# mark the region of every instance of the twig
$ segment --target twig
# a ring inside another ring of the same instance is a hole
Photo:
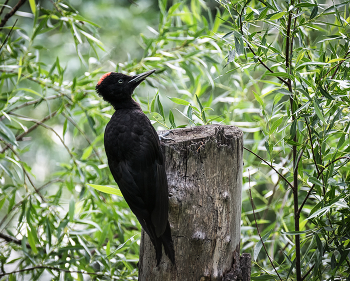
[[[1,233],[0,234],[0,238],[4,239],[5,241],[10,243],[11,242],[21,246],[22,244],[22,240],[18,240],[17,238]],[[27,242],[26,245],[27,248],[31,248],[29,244]]]
[[[283,179],[284,179],[284,180],[292,189],[293,191],[294,189],[294,188],[292,184],[280,173],[270,164],[261,157],[252,151],[245,147],[242,147],[246,150],[254,155],[269,166],[270,167]]]
[[[333,79],[340,66],[347,58],[347,56],[350,52],[350,50],[345,54],[344,58],[345,59],[341,61],[334,66],[330,68],[327,72],[322,78],[321,80],[323,80],[329,73],[330,72],[336,67],[337,67],[337,68],[333,74],[331,78],[332,79]]]
[[[321,177],[320,176],[327,167],[339,160],[344,159],[350,159],[350,157],[348,156],[341,156],[334,160],[329,163],[324,167],[322,169],[318,174],[317,178]],[[311,188],[310,188],[301,205],[299,209],[298,210],[298,214],[300,215],[302,209],[308,199],[311,194],[311,193],[315,186],[315,184],[313,184]]]
[[[61,137],[54,129],[49,126],[45,124],[41,121],[38,121],[34,119],[28,118],[28,117],[13,113],[11,114],[19,117],[24,118],[29,121],[35,122],[37,126],[42,126],[47,129],[52,131],[59,139],[63,145],[64,146],[71,157],[74,163],[78,166],[73,155]],[[58,111],[54,112],[57,113],[57,112]]]
[[[245,39],[245,43],[246,41],[248,47],[250,50],[260,63],[261,64],[268,70],[272,73],[275,73],[259,58],[261,57],[256,56],[256,54],[248,42]],[[244,38],[243,26],[242,15],[246,6],[250,1],[248,0],[243,7],[241,11],[241,13],[239,13],[240,25],[240,30],[243,37]],[[277,77],[280,81],[288,86],[288,82],[282,78],[278,76]]]
[[[305,280],[305,279],[308,275],[313,269],[315,267],[315,263],[305,274],[302,278],[302,281]]]
[[[19,270],[0,274],[0,277],[6,276],[12,274],[28,271],[31,271],[39,269],[46,269],[50,270],[61,271],[69,273],[77,273],[90,275],[99,276],[107,276],[103,273],[99,273],[83,271],[75,270],[71,270],[60,268],[48,266],[34,266],[36,267],[32,267]]]
[[[6,220],[10,213],[12,212],[22,205],[25,200],[30,196],[33,194],[28,194],[28,195],[23,198],[23,199],[13,206],[11,210],[9,210],[5,216],[3,218],[0,223],[0,228]],[[61,178],[58,178],[51,180],[46,183],[37,189],[37,191],[41,191],[42,189],[46,187],[52,183],[62,181],[62,179]]]
[[[6,0],[2,7],[0,13],[0,17],[1,15],[2,14],[4,9],[7,4],[8,4],[9,0]]]
[[[34,184],[29,175],[22,164],[21,164],[24,175],[23,174],[24,178],[24,183],[25,181],[25,177],[27,177],[27,178],[37,194],[38,194],[43,201],[44,203],[45,201],[44,197],[40,194],[40,193]],[[11,147],[9,147],[16,156],[21,163],[22,161],[17,152],[10,146]]]
[[[314,163],[316,167],[318,174],[320,173],[317,162],[316,161],[315,154],[314,152],[312,139],[311,132],[306,116],[305,118],[306,124],[308,129],[309,137],[310,140],[312,153],[313,157]]]
[[[14,27],[15,27],[16,24],[18,20],[17,18],[11,29],[7,35],[3,43],[0,48],[0,53],[3,47],[6,43],[12,32]]]
[[[253,199],[251,194],[250,179],[250,171],[249,173],[249,194],[251,202],[253,214],[257,231],[263,246],[271,264],[280,280],[282,281],[281,277],[280,276],[271,259],[266,248],[264,241],[262,239],[258,226],[255,213],[254,204]]]
[[[69,116],[63,112],[62,111],[62,115],[66,117],[77,129],[84,137],[89,144],[92,148],[94,152],[102,164],[103,164],[103,161],[98,153],[92,144],[92,143],[86,135],[79,127],[77,123]]]
[[[9,13],[7,13],[1,21],[0,24],[0,28],[4,27],[6,23],[15,13],[26,1],[27,0],[19,0],[19,1],[13,8]]]
[[[39,122],[31,127],[26,131],[16,137],[17,142],[18,141],[22,139],[25,136],[37,128],[39,125],[53,117],[57,114],[57,111],[56,111],[51,114],[50,114],[44,118]],[[9,144],[3,148],[0,152],[0,154],[4,153],[10,146],[10,144]]]

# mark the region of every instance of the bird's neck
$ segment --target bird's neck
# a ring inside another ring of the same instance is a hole
[[[122,109],[135,108],[139,108],[140,110],[140,105],[130,97],[130,99],[121,100],[116,102],[111,103],[115,110]]]

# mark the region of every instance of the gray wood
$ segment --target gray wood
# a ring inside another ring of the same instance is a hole
[[[147,234],[142,232],[140,249],[139,272],[139,281],[153,281],[218,280],[223,280],[226,273],[230,271],[234,261],[234,252],[239,253],[240,239],[241,204],[243,153],[243,134],[239,129],[233,126],[214,125],[172,130],[167,137],[172,139],[161,141],[166,161],[166,167],[169,189],[169,218],[175,250],[176,262],[176,267],[172,265],[170,261],[163,251],[163,256],[160,266],[156,267],[155,251]]]

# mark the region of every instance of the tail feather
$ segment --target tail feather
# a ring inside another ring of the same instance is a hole
[[[168,256],[173,265],[175,265],[175,254],[173,242],[172,240],[170,226],[168,221],[167,224],[165,231],[160,237],[162,244],[163,244],[166,255]]]
[[[165,253],[169,258],[171,262],[175,265],[175,254],[174,247],[172,239],[170,225],[167,221],[167,225],[165,230],[163,234],[159,237],[156,236],[155,231],[153,225],[148,223],[144,220],[144,225],[142,224],[143,227],[146,232],[149,236],[152,243],[155,249],[156,254],[157,266],[159,266],[162,256],[162,246],[163,244]]]

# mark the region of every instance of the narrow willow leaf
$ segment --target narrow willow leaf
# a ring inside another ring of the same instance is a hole
[[[299,65],[295,68],[295,71],[298,71],[302,69],[307,66],[322,66],[327,65],[327,63],[319,62],[307,62],[303,63]]]
[[[315,112],[319,119],[324,123],[325,123],[325,120],[322,112],[317,102],[316,101],[315,99],[314,102],[314,106]]]
[[[17,82],[20,80],[22,73],[23,57],[20,57],[19,64],[18,75]]]
[[[190,105],[190,102],[187,101],[179,98],[168,97],[169,99],[175,103],[182,105]]]
[[[281,12],[274,14],[268,19],[271,20],[276,20],[280,18],[285,15],[286,12]]]
[[[264,103],[260,96],[253,91],[253,93],[255,97],[255,98],[264,109]]]
[[[269,134],[273,134],[276,130],[281,124],[283,120],[283,117],[280,117],[280,118],[276,120],[272,123],[271,128]]]
[[[164,118],[162,119],[165,120],[164,112],[163,107],[160,101],[159,96],[158,94],[157,97],[157,104],[160,115]]]
[[[106,248],[106,255],[109,256],[110,254],[110,241],[108,241]]]
[[[273,229],[271,230],[263,236],[261,240],[259,240],[254,249],[254,260],[256,261],[261,249],[263,245],[269,237],[271,233],[273,230]]]
[[[36,5],[35,0],[29,0],[30,7],[33,14],[35,15],[36,13]]]
[[[290,134],[291,138],[295,138],[294,137],[296,133],[297,119],[295,119],[292,123],[290,130]]]
[[[35,94],[36,95],[42,98],[44,98],[42,95],[35,91],[31,89],[27,88],[18,88],[14,90],[17,91],[24,91]]]
[[[17,146],[18,145],[16,139],[16,138],[12,131],[1,121],[0,124],[0,137],[1,137],[6,141],[10,143],[15,146]]]
[[[70,222],[72,222],[74,218],[75,208],[75,202],[74,197],[72,197],[69,203],[69,218]]]
[[[90,146],[86,148],[83,153],[81,159],[84,160],[85,160],[91,155],[93,148],[94,147]]]
[[[291,78],[289,74],[284,72],[277,72],[271,73],[269,72],[264,75],[279,77],[287,78]]]
[[[320,91],[322,95],[331,100],[335,100],[334,99],[325,89],[323,89],[320,85],[319,90]]]
[[[28,241],[30,246],[34,253],[34,254],[38,254],[38,252],[37,248],[35,244],[35,238],[32,236],[34,235],[30,229],[28,227],[27,229]]]
[[[171,125],[171,128],[176,128],[176,122],[175,124],[174,116],[172,110],[169,110],[169,121]]]
[[[314,7],[312,11],[310,16],[310,20],[316,17],[318,12],[318,6],[317,5],[315,6]]]
[[[108,186],[99,185],[91,184],[86,184],[89,186],[100,191],[108,194],[112,194],[123,197],[123,196],[120,190],[116,188]]]

